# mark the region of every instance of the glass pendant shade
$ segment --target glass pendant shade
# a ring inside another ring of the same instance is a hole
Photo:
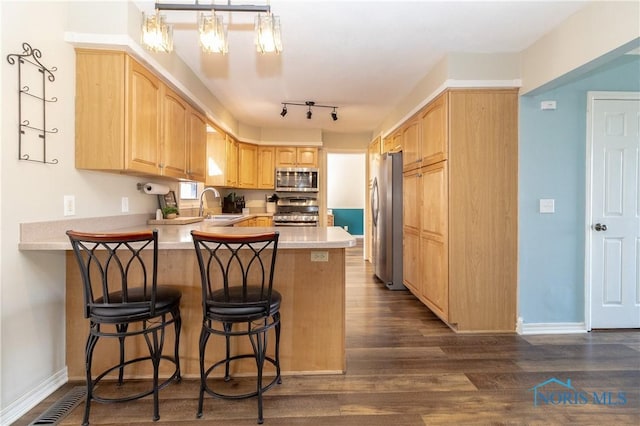
[[[282,52],[282,46],[280,26],[280,18],[271,14],[265,14],[259,13],[255,21],[256,43],[257,51],[261,53],[278,53]]]
[[[173,51],[173,29],[171,25],[166,24],[165,17],[160,15],[156,9],[156,13],[152,15],[145,15],[143,12],[143,21],[141,41],[142,45],[149,50],[156,52],[162,52],[167,53]]]
[[[200,14],[199,31],[199,39],[202,50],[207,53],[219,53],[226,54],[228,51],[227,36],[227,31],[223,24],[223,20],[222,16]]]

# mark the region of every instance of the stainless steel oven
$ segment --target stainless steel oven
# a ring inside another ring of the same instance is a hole
[[[274,226],[318,226],[319,216],[319,207],[316,199],[309,197],[287,197],[278,199],[276,207],[276,212],[273,217]]]
[[[276,168],[275,175],[275,188],[276,192],[318,192],[319,190],[318,168]]]

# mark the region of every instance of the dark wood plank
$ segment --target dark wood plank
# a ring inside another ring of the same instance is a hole
[[[388,291],[374,277],[370,264],[362,260],[362,246],[347,251],[346,329],[347,374],[340,375],[284,376],[283,383],[265,393],[265,425],[401,426],[451,424],[527,424],[640,425],[640,332],[635,330],[599,331],[583,334],[537,336],[522,336],[507,334],[457,335],[407,291]],[[151,425],[166,424],[184,426],[210,424],[239,425],[256,425],[256,400],[222,401],[206,396],[203,419],[195,419],[199,382],[191,378],[169,386],[161,391],[161,420],[155,423],[151,421],[152,403],[150,398],[117,405],[92,404],[91,424],[100,425]],[[564,382],[569,378],[576,391],[589,393],[624,392],[628,403],[617,406],[590,404],[575,405],[565,404],[534,406],[532,388],[553,377]],[[16,422],[15,426],[25,426],[77,382],[64,386]],[[80,424],[83,408],[82,404],[63,420],[64,425]],[[246,386],[246,379],[234,379],[233,385]]]

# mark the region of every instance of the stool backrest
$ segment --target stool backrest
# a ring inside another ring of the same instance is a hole
[[[191,234],[193,239],[201,275],[203,309],[206,317],[209,308],[241,308],[252,307],[261,309],[260,316],[270,316],[271,300],[279,234],[275,232],[247,235],[233,235],[208,233],[194,230]],[[215,290],[222,290],[222,295],[214,301],[211,296]]]
[[[147,309],[154,315],[157,289],[157,264],[158,254],[157,241],[157,230],[127,233],[87,233],[70,230],[66,232],[69,238],[82,275],[85,310],[84,314],[87,319],[95,307],[102,310],[120,310],[124,308]],[[128,294],[135,288],[135,297]]]

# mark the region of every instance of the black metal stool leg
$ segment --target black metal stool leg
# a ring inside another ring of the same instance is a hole
[[[232,327],[232,323],[224,323],[223,326],[225,331],[226,347],[226,356],[225,371],[225,375],[224,379],[226,383],[231,380],[230,373],[230,337],[229,335],[231,331]]]
[[[91,401],[93,397],[93,382],[91,373],[92,361],[93,352],[97,343],[99,336],[95,335],[90,332],[87,341],[85,353],[85,360],[86,378],[87,392],[85,404],[85,409],[82,426],[86,426],[89,425],[89,419],[90,407]]]
[[[281,384],[282,382],[281,376],[280,361],[280,334],[281,332],[280,313],[278,312],[272,316],[275,323],[276,321],[275,332],[276,336],[275,349],[275,355],[276,373],[278,378],[276,383]]]
[[[247,323],[248,333],[254,352],[257,369],[257,382],[256,389],[258,404],[258,418],[257,423],[262,424],[264,420],[263,417],[263,392],[262,381],[264,362],[266,354],[267,338],[267,330],[253,334],[251,332],[251,323]]]
[[[120,366],[118,374],[118,384],[121,385],[123,384],[124,369],[125,355],[124,345],[125,337],[123,334],[128,330],[128,324],[118,324],[115,326],[117,333],[121,335],[118,337],[119,343],[119,348]]]
[[[179,345],[181,330],[181,319],[180,312],[178,311],[171,314],[174,318],[175,334],[175,345],[174,354],[176,366],[176,382],[181,382],[181,371],[179,353]]]
[[[206,379],[204,363],[205,354],[207,342],[210,336],[204,325],[202,326],[199,342],[199,353],[200,371],[200,375],[201,379],[197,414],[197,418],[201,418],[203,414],[203,401],[206,384]]]
[[[154,404],[153,409],[154,411],[153,420],[156,421],[160,419],[159,410],[159,388],[158,390],[159,382],[159,367],[164,338],[164,326],[161,330],[156,330],[152,333],[153,337],[153,349],[151,354],[153,366],[153,396]],[[158,339],[159,332],[162,336]]]

